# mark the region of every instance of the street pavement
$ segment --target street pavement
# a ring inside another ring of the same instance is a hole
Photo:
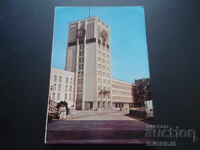
[[[80,143],[78,144],[86,143],[97,144],[95,143],[104,144],[127,143],[127,144],[132,143],[130,144],[136,143],[140,144],[145,143],[150,140],[145,138],[145,126],[146,124],[136,119],[131,118],[126,115],[128,111],[112,110],[107,110],[105,111],[77,111],[71,115],[65,120],[56,120],[48,124],[47,131],[47,138],[46,142],[49,143]]]
[[[66,120],[136,120],[125,115],[129,113],[128,110],[122,110],[124,111],[116,110],[104,110],[102,111],[77,111],[73,114],[72,114],[66,118],[68,119]]]

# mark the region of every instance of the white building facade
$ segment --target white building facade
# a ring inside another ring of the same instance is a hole
[[[134,85],[131,83],[115,79],[112,78],[112,96],[113,108],[129,108],[134,106],[134,102],[133,89]]]
[[[50,81],[49,98],[49,100],[51,100],[57,103],[61,102],[59,101],[63,101],[67,102],[69,107],[72,107],[74,104],[74,72],[71,72],[64,70],[53,68],[51,68]]]
[[[87,110],[93,110],[112,107],[111,92],[111,79],[110,52],[110,29],[108,25],[107,25],[96,17],[92,17],[87,19],[79,21],[71,22],[69,25],[69,33],[68,40],[67,53],[66,70],[70,71],[75,73],[75,93],[74,98],[76,102],[76,109]]]

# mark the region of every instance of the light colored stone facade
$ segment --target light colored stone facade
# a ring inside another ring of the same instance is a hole
[[[92,17],[87,19],[73,22],[69,23],[69,35],[68,40],[67,55],[66,70],[71,71],[75,73],[75,93],[74,98],[76,102],[76,109],[88,110],[89,109],[95,110],[99,108],[108,108],[112,106],[111,95],[111,78],[110,74],[111,70],[110,59],[110,28],[103,22],[96,17]],[[102,94],[102,91],[110,91],[106,94]]]
[[[50,81],[49,97],[49,101],[50,100],[54,101],[58,103],[58,102],[63,101],[67,102],[69,107],[72,107],[70,106],[74,105],[74,72],[71,72],[64,70],[53,68],[51,68]]]
[[[94,110],[112,108],[128,107],[133,106],[134,99],[133,96],[132,91],[133,84],[114,79],[113,80],[111,76],[110,41],[110,27],[103,22],[97,17],[92,17],[87,19],[73,22],[69,23],[69,28],[67,50],[67,56],[65,70],[62,70],[54,68],[51,69],[50,84],[49,99],[55,102],[66,101],[70,108],[73,104],[75,109],[80,110]]]
[[[123,81],[115,79],[112,79],[112,96],[113,108],[118,108],[122,107],[123,108],[127,108],[132,107],[134,102],[133,89],[134,85],[131,83],[130,83]]]

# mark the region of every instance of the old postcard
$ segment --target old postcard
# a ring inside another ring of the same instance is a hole
[[[150,80],[148,58],[148,49],[146,36],[144,7],[140,6],[114,7],[69,7],[56,7],[55,12],[53,42],[52,51],[52,60],[49,87],[49,93],[45,143],[125,143],[132,143],[143,144],[150,140],[145,135],[146,126],[152,124],[153,118],[153,104],[150,89]]]

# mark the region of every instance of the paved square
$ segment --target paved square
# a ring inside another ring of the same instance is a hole
[[[128,113],[125,111],[113,110],[108,111],[78,111],[74,114],[69,117],[65,120],[57,120],[48,124],[47,135],[47,143],[133,143],[144,143],[149,140],[145,138],[145,123],[135,119],[129,117],[124,114]]]

